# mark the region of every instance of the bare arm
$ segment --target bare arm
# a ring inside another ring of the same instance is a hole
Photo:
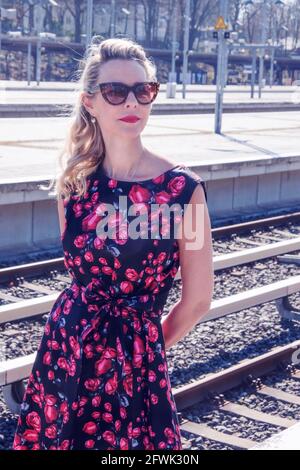
[[[180,264],[182,284],[182,295],[180,301],[176,303],[167,316],[162,319],[162,326],[166,349],[170,348],[181,339],[199,322],[200,318],[209,312],[214,287],[213,254],[211,232],[211,225],[205,198],[204,191],[201,185],[198,185],[194,191],[180,228],[182,228],[182,237],[178,238],[180,257]],[[191,249],[192,243],[191,234],[186,235],[188,223],[196,234],[193,240],[197,242],[196,249]],[[202,205],[203,213],[203,219],[197,213],[200,223],[198,227],[196,225],[196,204]]]
[[[63,200],[59,198],[58,203],[58,210],[59,222],[60,226],[61,238],[63,237],[64,232],[66,228],[66,222],[64,210]]]

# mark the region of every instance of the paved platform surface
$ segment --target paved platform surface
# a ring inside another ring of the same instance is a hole
[[[283,431],[261,443],[251,448],[250,450],[300,450],[300,423],[299,423]]]
[[[147,125],[142,134],[142,141],[147,148],[177,163],[183,163],[191,165],[223,163],[227,164],[273,158],[280,156],[299,156],[300,112],[295,111],[282,113],[257,113],[223,114],[223,135],[214,134],[214,115],[178,115],[166,116],[150,115]],[[53,177],[57,168],[57,158],[63,142],[69,122],[68,118],[8,118],[0,119],[0,181],[15,181]]]

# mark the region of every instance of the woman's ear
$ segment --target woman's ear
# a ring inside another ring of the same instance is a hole
[[[93,110],[92,97],[85,93],[83,93],[81,97],[81,101],[83,106],[85,107],[86,111],[90,113],[93,117]]]

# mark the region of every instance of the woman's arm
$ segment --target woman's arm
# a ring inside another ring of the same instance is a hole
[[[58,202],[58,212],[60,228],[61,235],[61,239],[62,237],[66,228],[66,222],[64,208],[63,199],[59,199]]]
[[[165,342],[166,349],[171,347],[186,335],[201,318],[209,312],[214,288],[213,251],[212,247],[211,226],[204,191],[201,185],[197,185],[194,191],[179,228],[179,234],[182,233],[182,236],[178,236],[180,259],[180,263],[182,286],[182,295],[180,301],[176,303],[167,316],[162,319],[162,326]],[[191,239],[191,231],[188,227],[192,228],[195,235],[194,239]]]

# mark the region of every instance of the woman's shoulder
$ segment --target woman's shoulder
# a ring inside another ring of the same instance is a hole
[[[207,200],[207,190],[206,183],[201,175],[200,175],[195,171],[193,169],[182,163],[183,164],[179,163],[171,172],[171,178],[176,178],[180,177],[180,183],[179,183],[182,188],[182,194],[186,196],[185,199],[190,199],[193,192],[197,185],[201,185],[204,191],[206,202]]]
[[[194,167],[190,167],[183,163],[178,163],[175,169],[180,173],[180,172],[184,175],[190,180],[197,181],[204,181],[203,177],[192,168]]]
[[[153,159],[152,164],[152,168],[156,168],[156,172],[152,170],[153,173],[158,173],[162,174],[170,172],[170,174],[174,173],[175,175],[180,173],[185,176],[189,180],[198,181],[203,181],[203,178],[188,166],[182,162],[174,161],[170,159],[157,154],[152,153]]]

